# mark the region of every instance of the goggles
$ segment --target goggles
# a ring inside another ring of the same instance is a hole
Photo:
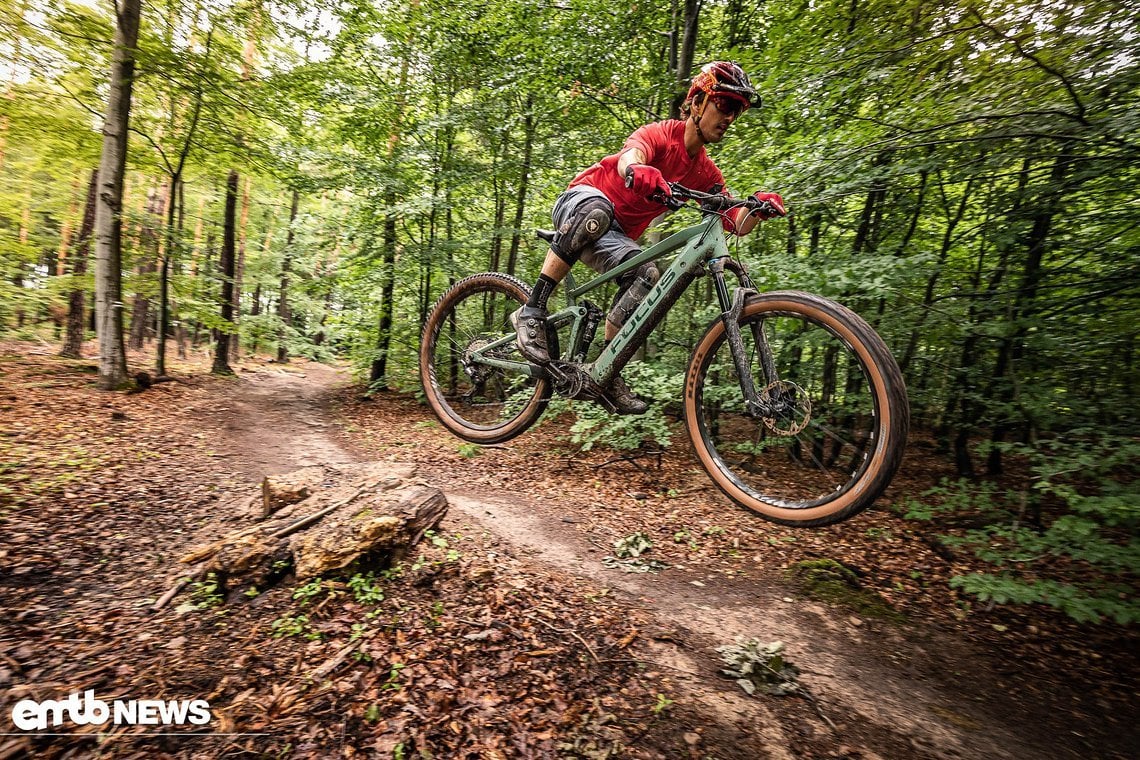
[[[709,99],[721,114],[731,117],[736,117],[749,107],[749,104],[739,97],[734,95],[720,94],[711,94]]]

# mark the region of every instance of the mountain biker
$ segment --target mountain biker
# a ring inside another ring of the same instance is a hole
[[[683,118],[652,123],[637,129],[626,141],[621,152],[602,159],[576,176],[555,203],[552,213],[556,234],[528,303],[511,315],[520,352],[532,363],[544,366],[551,362],[545,323],[548,297],[578,259],[602,274],[641,252],[635,241],[664,210],[657,197],[671,195],[669,181],[703,192],[719,192],[724,184],[720,170],[706,154],[705,145],[721,141],[728,128],[741,113],[761,101],[744,70],[736,62],[718,61],[706,64],[694,78],[681,109]],[[618,292],[606,320],[605,339],[611,341],[661,275],[655,264],[650,262],[618,278]],[[724,230],[743,236],[751,231],[758,220],[785,215],[782,199],[776,193],[756,192],[753,197],[768,203],[771,213],[754,214],[737,207],[723,221]],[[635,396],[619,375],[603,390],[619,414],[643,414],[649,404]]]

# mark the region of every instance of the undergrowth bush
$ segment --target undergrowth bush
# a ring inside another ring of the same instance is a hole
[[[1028,463],[1030,477],[1024,489],[1002,490],[992,483],[947,482],[922,494],[923,503],[909,503],[908,519],[930,520],[943,515],[973,515],[989,523],[959,534],[940,536],[944,545],[966,549],[995,569],[956,576],[950,584],[982,600],[1000,604],[1049,604],[1079,622],[1099,623],[1107,619],[1123,625],[1140,621],[1140,603],[1136,595],[1136,580],[1140,573],[1140,479],[1140,440],[1118,436],[1094,436],[1091,431],[1072,431],[1066,438],[1043,441],[1034,446],[1007,444],[1002,449]]]
[[[683,386],[683,374],[644,362],[636,362],[627,366],[623,373],[625,380],[638,395],[651,402],[649,409],[644,415],[613,415],[597,404],[585,402],[576,403],[573,408],[577,419],[570,429],[570,440],[588,450],[599,444],[618,450],[635,450],[649,443],[665,449],[670,445],[672,433],[669,420],[665,412],[666,407],[680,402]]]

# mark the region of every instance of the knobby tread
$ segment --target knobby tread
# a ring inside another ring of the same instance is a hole
[[[419,358],[421,383],[430,408],[442,424],[451,432],[464,440],[484,445],[498,443],[514,438],[535,423],[544,411],[551,394],[551,383],[546,379],[541,379],[535,386],[533,397],[519,415],[494,426],[473,426],[451,409],[434,378],[433,357],[437,339],[455,305],[466,297],[483,292],[495,291],[512,296],[521,306],[530,298],[530,288],[515,276],[496,272],[485,272],[468,276],[458,281],[444,292],[432,307],[422,332]]]
[[[776,291],[749,298],[741,317],[742,321],[766,312],[796,314],[828,328],[848,344],[864,364],[873,383],[878,408],[885,419],[870,465],[859,479],[857,486],[822,504],[804,509],[784,507],[758,499],[742,490],[725,475],[716,464],[718,456],[701,434],[699,404],[705,372],[725,334],[723,323],[717,318],[697,343],[687,374],[684,406],[686,425],[699,460],[717,487],[736,503],[773,522],[794,527],[814,527],[833,524],[846,520],[870,506],[888,486],[902,460],[909,426],[909,407],[902,373],[886,345],[869,324],[850,309],[826,298],[801,291]]]

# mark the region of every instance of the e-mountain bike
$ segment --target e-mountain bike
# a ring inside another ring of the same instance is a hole
[[[823,297],[799,291],[758,292],[743,266],[730,256],[720,218],[737,205],[759,210],[763,202],[702,193],[672,184],[673,197],[661,199],[675,209],[695,200],[704,219],[649,247],[617,267],[578,286],[570,276],[563,282],[568,306],[548,315],[550,355],[560,357],[544,368],[528,363],[518,352],[509,315],[529,299],[529,287],[513,276],[492,272],[476,274],[456,282],[436,302],[424,326],[420,354],[420,375],[429,405],[444,426],[459,438],[480,444],[499,443],[521,434],[541,416],[553,392],[572,399],[605,400],[602,388],[619,373],[697,276],[711,276],[721,313],[693,346],[684,387],[684,420],[698,459],[717,487],[738,504],[767,519],[786,525],[808,527],[839,523],[868,507],[885,490],[901,461],[909,423],[909,408],[902,374],[884,342],[864,320],[848,308]],[[591,362],[586,357],[604,315],[601,307],[583,297],[642,264],[676,253],[675,258],[614,338]],[[730,290],[726,272],[733,274],[738,284]],[[553,233],[539,231],[539,236],[549,241]]]

